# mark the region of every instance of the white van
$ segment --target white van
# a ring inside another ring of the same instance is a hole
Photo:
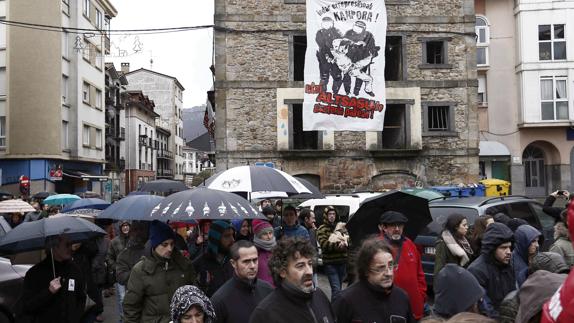
[[[339,217],[340,221],[347,222],[350,217],[357,211],[361,203],[368,198],[383,194],[379,192],[361,192],[359,193],[326,195],[325,199],[311,199],[299,204],[299,208],[309,208],[314,211],[316,218],[316,226],[319,227],[323,222],[323,212],[326,207],[333,206],[336,210]]]

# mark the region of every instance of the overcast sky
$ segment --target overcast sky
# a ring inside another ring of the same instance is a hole
[[[206,100],[206,91],[210,90],[213,83],[212,75],[209,68],[212,63],[212,40],[213,30],[210,28],[191,31],[145,35],[136,35],[112,36],[111,53],[110,57],[106,57],[106,62],[113,62],[119,71],[121,62],[129,62],[131,71],[142,67],[150,70],[150,58],[153,59],[153,71],[176,77],[185,89],[183,99],[184,109],[204,104]],[[213,24],[214,5],[212,0],[110,0],[118,12],[118,16],[111,20],[111,29],[144,29],[174,27],[208,25]],[[120,57],[120,49],[125,56]]]

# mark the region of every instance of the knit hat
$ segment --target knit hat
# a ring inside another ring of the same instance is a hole
[[[275,209],[271,206],[265,206],[262,210],[262,214],[267,215],[275,214]]]
[[[202,310],[204,314],[204,323],[214,323],[216,316],[215,311],[213,306],[209,299],[198,287],[190,285],[185,285],[178,288],[173,295],[170,306],[171,318],[173,322],[179,322],[182,316],[189,311],[190,308],[195,305],[199,306]]]
[[[529,274],[533,274],[535,272],[540,270],[544,270],[553,273],[568,273],[570,269],[560,254],[552,252],[540,252],[533,257],[530,263],[528,271],[529,271]]]
[[[150,235],[149,238],[151,245],[152,249],[154,249],[160,244],[169,239],[175,239],[175,234],[171,228],[165,223],[161,222],[157,220],[151,222],[149,230]]]
[[[514,232],[516,232],[519,227],[523,225],[528,225],[528,223],[526,220],[519,218],[512,218],[512,219],[508,221],[507,226]]]
[[[254,235],[260,238],[262,234],[273,231],[273,227],[272,226],[268,221],[256,219],[252,222]]]
[[[228,229],[233,229],[233,226],[229,222],[222,220],[217,220],[212,223],[208,232],[208,251],[214,255],[218,255],[220,246],[220,241],[224,231]]]
[[[473,275],[467,270],[455,264],[447,264],[439,272],[436,277],[436,283],[434,287],[435,291],[435,301],[434,308],[437,313],[447,318],[469,309],[473,304],[477,303],[484,294],[484,290]]]

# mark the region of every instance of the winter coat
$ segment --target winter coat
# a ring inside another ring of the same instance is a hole
[[[340,246],[339,243],[330,241],[329,240],[331,236],[335,231],[335,224],[332,224],[327,221],[319,227],[317,231],[317,239],[321,248],[322,252],[323,265],[341,264],[345,264],[347,260],[347,246]]]
[[[271,256],[272,252],[261,248],[257,248],[258,254],[258,271],[257,278],[264,281],[268,283],[272,286],[274,286],[273,278],[272,277],[270,270],[268,266],[269,259]]]
[[[116,266],[116,262],[119,254],[126,248],[129,240],[128,236],[122,233],[117,236],[111,240],[110,245],[106,257],[106,263],[109,270],[115,271]]]
[[[414,323],[415,321],[411,311],[408,296],[403,290],[397,287],[392,287],[390,292],[384,290],[380,287],[374,286],[365,281],[358,281],[343,291],[332,305],[337,319],[337,323],[352,323],[389,322],[405,322]],[[395,320],[390,320],[392,316]]]
[[[194,268],[198,276],[198,286],[209,298],[227,281],[233,276],[233,269],[228,258],[223,258],[220,262],[209,250],[194,260],[193,263]]]
[[[409,297],[411,309],[413,313],[414,318],[418,320],[422,318],[424,305],[426,300],[426,294],[427,288],[425,276],[422,267],[421,257],[415,245],[410,239],[405,237],[402,243],[400,258],[398,262],[398,266],[394,272],[394,285],[404,290]],[[396,261],[398,257],[397,253],[400,246],[392,243],[392,241],[382,234],[379,238],[386,240],[391,245],[393,252],[393,257]]]
[[[512,268],[513,266],[516,282],[518,287],[522,286],[528,275],[528,263],[529,265],[528,256],[528,250],[531,244],[535,239],[540,237],[541,233],[536,229],[529,225],[523,225],[518,228],[514,234],[514,249],[512,253],[511,262]]]
[[[449,318],[459,313],[466,311],[479,301],[484,296],[484,291],[474,276],[465,269],[455,264],[447,264],[439,273],[435,275],[435,282],[434,286],[435,296],[434,310],[438,316]]]
[[[553,206],[553,205],[556,200],[555,196],[549,195],[545,200],[544,204],[543,205],[543,211],[547,214],[551,216],[556,220],[554,221],[561,221],[561,215],[560,217],[561,212],[565,209],[562,207],[557,207]]]
[[[335,323],[335,318],[328,299],[321,289],[317,289],[310,293],[305,293],[283,283],[283,284],[266,297],[254,310],[249,321],[251,323],[295,323]]]
[[[277,240],[279,240],[284,237],[300,237],[310,241],[310,237],[308,232],[306,228],[297,223],[293,226],[289,227],[290,226],[284,226],[276,227],[274,230],[274,234]]]
[[[185,285],[191,285],[196,283],[195,279],[196,277],[191,262],[177,251],[173,252],[170,259],[160,258],[154,250],[150,256],[146,256],[134,266],[130,275],[123,304],[125,323],[170,322],[170,303],[175,290],[179,287]]]
[[[108,237],[104,236],[96,239],[97,252],[92,260],[91,267],[91,272],[93,281],[96,286],[100,286],[106,284],[106,272],[107,274],[106,261],[107,253],[110,245],[110,241]]]
[[[574,248],[571,241],[568,231],[566,227],[563,222],[558,222],[553,229],[555,229],[554,233],[555,241],[549,249],[550,252],[554,252],[560,254],[564,259],[567,265],[571,267],[574,266]]]
[[[524,283],[518,292],[519,304],[518,310],[515,322],[520,323],[528,323],[532,318],[537,317],[536,322],[539,322],[539,315],[542,310],[543,305],[556,291],[565,280],[567,276],[566,274],[560,274],[552,273],[543,270],[539,270],[532,274]]]
[[[468,263],[469,259],[473,256],[472,252],[465,250],[455,239],[450,233],[443,232],[440,239],[439,237],[435,243],[435,257],[434,274],[435,280],[438,273],[446,264],[452,263],[465,267],[469,264]],[[458,252],[461,256],[456,255],[450,248],[456,248],[455,252]],[[451,240],[448,245],[445,241],[445,238],[447,241]]]
[[[258,280],[251,282],[246,282],[235,276],[218,289],[216,293],[211,297],[211,301],[215,309],[216,317],[215,323],[248,322],[251,314],[258,304],[273,291],[273,287],[264,281]]]
[[[132,269],[142,258],[146,254],[145,250],[145,246],[141,244],[134,243],[130,241],[127,248],[119,253],[116,260],[115,270],[116,272],[116,280],[119,284],[123,285],[127,285],[130,275]]]
[[[497,311],[500,304],[506,295],[510,292],[516,289],[514,270],[510,264],[504,265],[496,260],[494,254],[498,246],[513,240],[513,232],[505,225],[501,223],[494,223],[488,226],[482,241],[481,255],[475,261],[471,263],[468,269],[475,277],[486,292],[485,302],[490,305]],[[492,315],[497,316],[496,311]]]
[[[24,279],[24,283],[21,296],[23,316],[31,322],[40,323],[75,323],[79,322],[84,312],[86,301],[86,282],[80,269],[72,261],[62,262],[54,261],[55,277],[61,277],[61,289],[53,295],[49,290],[50,281],[54,279],[54,275],[52,267],[52,259],[49,254],[45,259],[28,270]]]

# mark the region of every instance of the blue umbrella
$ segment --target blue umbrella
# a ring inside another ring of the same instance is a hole
[[[129,193],[128,196],[141,195],[150,195],[150,192],[144,191],[133,191]]]
[[[145,220],[150,221],[152,220],[149,215],[152,209],[158,205],[164,198],[159,196],[151,195],[135,195],[131,196],[128,196],[114,203],[104,210],[102,212],[97,218],[104,218],[118,220]]]
[[[62,211],[63,212],[67,212],[72,211],[78,209],[93,209],[102,210],[106,208],[112,204],[102,199],[96,198],[85,198],[83,199],[77,200],[67,205]]]
[[[55,194],[57,195],[53,195],[46,198],[43,203],[47,205],[63,205],[71,203],[77,200],[82,199],[79,196],[71,194]]]

